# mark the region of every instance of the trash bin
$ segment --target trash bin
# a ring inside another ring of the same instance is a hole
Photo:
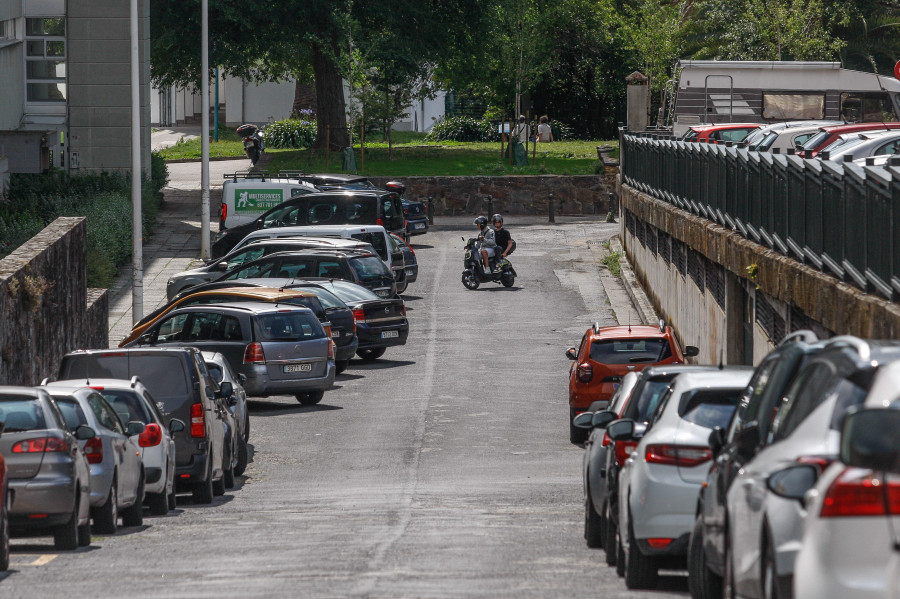
[[[343,149],[342,171],[356,171],[357,167],[355,159],[355,155],[352,147],[347,147]]]
[[[524,145],[520,142],[514,141],[512,145],[513,157],[513,166],[528,166],[527,153]]]

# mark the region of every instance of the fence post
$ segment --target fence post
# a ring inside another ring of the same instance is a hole
[[[429,196],[427,199],[427,209],[428,221],[429,225],[434,225],[434,212],[433,197]]]
[[[490,219],[494,213],[493,204],[493,200],[492,195],[488,195],[487,197],[488,217]]]
[[[548,201],[549,221],[547,221],[551,223],[555,223],[554,200],[554,194],[550,192]]]

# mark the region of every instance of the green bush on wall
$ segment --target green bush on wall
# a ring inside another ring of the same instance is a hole
[[[469,117],[460,116],[441,120],[435,123],[426,139],[433,142],[447,141],[468,142],[484,142],[499,141],[499,134],[490,122]]]
[[[316,122],[298,119],[287,119],[270,123],[264,128],[263,135],[266,147],[277,148],[304,148],[311,147],[315,141],[317,132]]]

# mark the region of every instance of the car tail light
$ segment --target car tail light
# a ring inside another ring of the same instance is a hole
[[[222,202],[221,207],[220,219],[223,223],[226,220],[227,216],[227,204],[224,202]]]
[[[190,412],[191,418],[190,426],[191,436],[195,438],[201,438],[206,437],[204,409],[202,403],[193,403]]]
[[[87,440],[84,447],[84,453],[89,464],[98,464],[103,462],[103,449],[102,440],[96,436]]]
[[[664,465],[671,465],[690,468],[696,466],[712,459],[712,452],[709,447],[697,446],[689,446],[658,444],[655,444],[646,446],[645,459],[646,463],[654,463]]]
[[[653,549],[664,549],[672,543],[673,539],[669,538],[647,538],[647,544]]]
[[[638,441],[618,441],[615,445],[615,453],[617,464],[621,467],[638,445]]]
[[[404,317],[408,314],[407,313],[405,305],[406,304],[402,305],[402,313]]]
[[[376,225],[380,226],[384,226],[384,222],[382,218],[377,218],[376,221]]]
[[[143,433],[141,433],[138,439],[140,447],[151,447],[161,444],[162,436],[160,425],[153,423],[147,424]]]
[[[257,342],[247,344],[244,354],[243,363],[258,364],[265,364],[266,360],[262,345]]]
[[[104,390],[104,386],[92,386],[88,387],[95,390],[100,390],[100,391]]]
[[[885,481],[870,471],[853,470],[848,468],[844,470],[830,486],[827,491],[821,507],[820,517],[824,518],[833,517],[852,517],[885,516],[885,491],[886,491],[891,515],[900,513],[900,482]],[[887,489],[883,488],[886,483]]]
[[[359,322],[365,323],[366,319],[364,309],[354,309],[352,312],[355,325],[358,321]]]
[[[583,363],[578,366],[577,371],[577,381],[586,383],[591,381],[593,377],[593,369],[591,365],[586,363]]]
[[[409,208],[405,206],[404,206],[402,210],[403,210],[403,213],[408,215],[409,213]]]
[[[328,356],[327,354],[328,359],[334,359],[335,355],[335,353],[334,349],[335,345],[333,341],[329,339],[328,350]]]
[[[65,440],[54,437],[42,437],[44,438],[30,439],[21,441],[13,445],[11,449],[11,453],[33,453],[56,452],[69,452],[69,447]]]
[[[326,337],[330,339],[331,338],[333,333],[331,324],[329,322],[328,324],[324,324],[322,325],[325,331]]]

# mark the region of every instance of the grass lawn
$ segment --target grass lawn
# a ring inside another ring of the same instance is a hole
[[[533,161],[533,146],[529,146],[529,166],[511,167],[508,160],[501,160],[499,143],[470,143],[452,142],[430,143],[424,140],[424,134],[407,132],[395,132],[391,160],[387,142],[366,141],[364,165],[358,142],[354,146],[357,172],[371,176],[496,176],[509,174],[528,175],[550,174],[567,175],[596,174],[599,165],[596,148],[599,144],[617,146],[617,141],[569,141],[539,144]],[[266,171],[295,170],[310,172],[341,172],[342,157],[340,153],[331,152],[327,169],[325,152],[306,149],[267,149],[268,159],[264,167]],[[220,131],[220,142],[210,144],[210,156],[243,156],[242,140],[232,131]],[[200,158],[200,139],[180,143],[160,152],[165,159],[188,158]]]

